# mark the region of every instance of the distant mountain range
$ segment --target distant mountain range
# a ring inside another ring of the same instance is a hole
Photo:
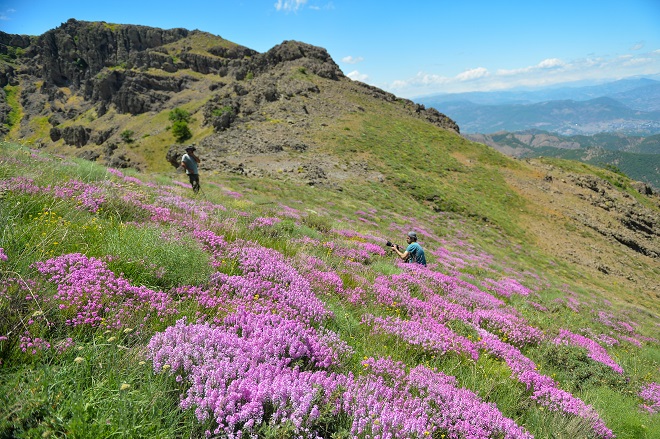
[[[416,98],[415,101],[428,107],[434,107],[457,122],[463,133],[492,133],[500,131],[515,131],[538,129],[567,136],[580,134],[589,135],[604,132],[614,132],[632,135],[645,136],[660,133],[660,81],[647,78],[622,80],[595,86],[550,88],[534,91],[479,92],[436,95]]]
[[[660,186],[660,135],[645,137],[638,137],[612,133],[601,133],[591,136],[580,135],[572,136],[562,136],[538,130],[529,130],[516,132],[502,132],[491,134],[463,134],[470,140],[488,145],[510,156],[521,158],[545,157],[556,157],[584,162],[622,172],[635,180],[646,182],[657,190]]]
[[[634,179],[645,182],[656,188],[660,188],[660,81],[648,77],[622,80],[599,85],[554,88],[532,91],[479,92],[437,95],[417,98],[416,102],[439,110],[457,122],[464,137],[490,146],[508,155],[521,158],[548,156],[576,160],[621,171]]]

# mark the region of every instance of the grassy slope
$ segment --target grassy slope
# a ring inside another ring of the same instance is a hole
[[[625,370],[624,379],[588,357],[581,348],[559,348],[547,342],[526,346],[522,351],[566,390],[592,404],[619,438],[653,438],[660,429],[658,415],[650,416],[638,410],[640,385],[659,381],[660,348],[657,343],[659,302],[601,278],[546,253],[528,224],[544,219],[551,221],[547,207],[510,186],[510,176],[539,178],[538,171],[485,147],[411,117],[402,117],[397,107],[359,93],[324,96],[330,106],[345,110],[347,100],[361,110],[344,111],[321,131],[308,131],[323,152],[346,161],[363,161],[386,177],[383,182],[355,177],[343,182],[341,192],[275,179],[246,179],[238,176],[204,175],[204,198],[191,198],[182,175],[166,174],[172,167],[162,159],[173,138],[165,128],[169,110],[132,118],[110,112],[98,119],[91,111],[79,120],[99,131],[114,126],[134,130],[137,141],[129,147],[129,156],[144,158],[150,170],[161,174],[138,176],[159,183],[160,189],[120,179],[94,163],[35,155],[15,145],[1,144],[0,182],[19,175],[34,179],[42,187],[78,180],[105,188],[106,198],[100,211],[90,214],[73,201],[42,194],[31,195],[11,186],[2,196],[0,244],[9,258],[0,264],[0,302],[0,336],[11,333],[11,338],[0,342],[0,408],[0,437],[33,437],[40,434],[76,437],[198,437],[208,425],[197,423],[192,412],[176,409],[183,386],[164,374],[154,374],[144,348],[151,336],[174,322],[174,317],[150,320],[138,331],[128,322],[120,331],[101,328],[68,328],[55,308],[44,311],[57,325],[40,334],[55,343],[71,337],[74,343],[58,354],[52,350],[33,355],[21,353],[17,336],[24,329],[35,330],[27,321],[39,311],[20,297],[15,278],[29,279],[36,275],[32,263],[76,251],[99,258],[114,256],[107,266],[117,275],[121,273],[133,284],[170,292],[183,285],[204,285],[212,273],[209,254],[196,245],[162,238],[187,234],[181,224],[149,221],[149,214],[122,198],[137,199],[181,212],[181,199],[192,202],[191,212],[202,208],[207,200],[227,207],[204,220],[191,214],[190,220],[225,237],[231,243],[244,238],[281,252],[297,270],[304,271],[306,258],[314,255],[338,273],[345,288],[364,287],[368,301],[358,306],[339,294],[318,294],[336,316],[325,325],[338,333],[356,351],[341,370],[363,374],[362,357],[391,357],[408,365],[425,364],[446,371],[538,437],[587,438],[593,433],[575,418],[553,414],[530,402],[523,386],[510,378],[510,369],[501,361],[484,354],[476,362],[455,354],[438,355],[392,337],[375,336],[360,322],[364,314],[399,316],[406,313],[405,304],[384,307],[371,287],[376,279],[402,273],[391,256],[372,255],[357,267],[348,264],[357,244],[370,240],[379,245],[387,239],[401,243],[406,230],[418,230],[432,269],[481,285],[482,280],[514,278],[534,291],[532,299],[514,295],[504,301],[550,338],[562,328],[581,334],[622,334],[599,320],[599,312],[636,325],[634,335],[656,338],[639,346],[624,342],[606,349]],[[194,114],[209,96],[203,75],[183,72],[201,78],[195,89],[186,92],[175,105]],[[579,173],[601,173],[601,179],[624,178],[586,166],[553,160],[550,164]],[[186,42],[202,53],[219,41],[198,33]],[[210,133],[198,112],[192,126],[195,142]],[[657,264],[631,259],[631,263],[660,280]],[[279,217],[283,221],[274,226],[250,227],[257,217]],[[43,119],[31,118],[35,140],[45,136]],[[178,316],[198,316],[199,309],[188,303]],[[338,86],[303,74],[299,79],[317,81],[322,90]],[[282,213],[282,204],[293,208],[301,215],[297,220]],[[346,419],[337,421],[337,436],[346,433]],[[453,329],[471,337],[476,334],[456,323]],[[8,99],[20,121],[19,100]],[[296,239],[315,239],[320,245],[301,245]],[[360,234],[350,238],[335,231],[340,229]],[[169,47],[174,58],[184,42]],[[75,147],[64,147],[59,152],[73,156]],[[579,233],[568,224],[562,226],[567,234]],[[175,198],[159,200],[159,189]],[[238,276],[232,265],[221,269]],[[624,188],[627,182],[616,180],[613,185]],[[107,191],[107,180],[118,185]],[[261,435],[287,436],[278,431]],[[268,116],[280,121],[282,115],[274,113]]]
[[[291,241],[304,236],[348,248],[357,242],[329,232],[337,228],[397,241],[410,227],[421,231],[432,268],[439,271],[449,270],[433,252],[443,249],[468,264],[453,267],[468,280],[511,276],[538,292],[534,300],[551,310],[543,313],[517,295],[507,300],[533,325],[552,335],[560,328],[592,328],[597,334],[611,330],[594,320],[593,311],[600,310],[637,323],[639,334],[657,337],[657,308],[634,314],[601,300],[590,280],[574,272],[573,267],[550,260],[524,239],[525,232],[515,212],[531,207],[510,191],[497,171],[498,167],[518,165],[489,150],[438,130],[427,131],[413,120],[389,128],[397,135],[386,135],[379,118],[367,117],[350,120],[336,134],[341,152],[364,151],[373,165],[398,171],[392,174],[391,186],[353,181],[342,193],[272,180],[247,180],[237,177],[204,182],[206,199],[192,199],[194,204],[209,200],[227,206],[228,210],[215,212],[214,229],[230,240],[241,238],[254,240],[298,261],[306,254],[318,257],[341,273],[346,286],[360,284],[353,269],[346,270],[346,258],[330,253],[325,246],[300,246]],[[173,321],[152,321],[137,334],[89,328],[68,332],[65,326],[48,335],[54,339],[73,338],[74,346],[60,354],[22,355],[16,344],[0,342],[3,363],[0,384],[4,411],[0,424],[4,436],[30,437],[41,433],[67,434],[73,437],[106,437],[111,434],[145,437],[194,436],[205,428],[194,421],[192,412],[175,409],[180,388],[169,378],[152,373],[142,348],[151,335]],[[1,243],[9,259],[2,267],[2,279],[34,276],[29,264],[61,254],[80,252],[93,256],[115,255],[110,267],[135,284],[167,290],[180,285],[199,285],[211,274],[207,254],[196,247],[161,239],[162,233],[176,236],[185,232],[174,225],[145,223],[145,213],[120,200],[124,191],[155,201],[153,188],[122,184],[97,214],[81,211],[75,203],[43,195],[30,196],[10,189],[3,198]],[[323,299],[337,317],[327,324],[356,350],[346,368],[360,374],[359,358],[390,356],[411,366],[420,362],[442,369],[489,401],[495,402],[500,410],[539,437],[591,437],[588,429],[574,419],[559,417],[528,403],[523,388],[508,377],[510,372],[503,363],[483,354],[476,363],[454,354],[435,356],[384,337],[375,337],[359,323],[364,312],[388,315],[396,310],[373,303],[365,307],[351,305],[339,295],[325,295]],[[566,389],[593,405],[620,438],[652,438],[660,429],[659,418],[639,412],[636,392],[642,383],[659,380],[660,350],[656,341],[640,348],[626,343],[607,350],[626,371],[627,383],[576,349],[557,350],[547,343],[527,347],[524,352]],[[35,179],[41,187],[74,179],[96,184],[108,179],[118,182],[101,167],[81,161],[42,159],[36,162],[25,149],[3,143],[0,181],[19,175]],[[375,256],[358,271],[367,281],[400,272],[389,256]],[[247,226],[258,216],[278,216],[280,203],[293,207],[303,216],[301,220],[284,219],[278,226],[254,230]],[[4,324],[20,322],[21,312],[4,298],[0,310],[11,318]],[[187,200],[189,189],[168,183],[166,191]],[[413,157],[400,145],[414,145],[429,155]],[[580,304],[580,314],[569,309],[568,297]],[[244,195],[237,200],[229,195],[232,190]],[[84,356],[85,368],[72,360]],[[167,276],[155,274],[161,266]],[[408,178],[412,172],[425,178]]]

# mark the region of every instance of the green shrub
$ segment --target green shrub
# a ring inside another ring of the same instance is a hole
[[[212,110],[212,115],[216,117],[219,117],[225,114],[230,114],[228,115],[232,117],[236,114],[234,110],[231,106],[228,105]]]
[[[192,134],[190,128],[189,130],[188,124],[184,121],[180,120],[173,123],[171,129],[173,135],[175,139],[178,143],[182,143],[191,138],[192,138]]]
[[[551,343],[543,348],[541,354],[545,363],[560,371],[557,378],[568,389],[581,391],[591,387],[605,384],[613,388],[621,389],[626,387],[626,377],[616,372],[607,366],[589,358],[585,349],[563,345],[558,345]]]
[[[191,116],[189,112],[185,110],[178,108],[176,108],[169,112],[169,120],[173,122],[184,122],[189,123],[191,118]]]
[[[329,232],[332,228],[332,223],[330,219],[321,216],[317,214],[311,214],[303,217],[302,222],[309,227],[323,233]]]
[[[123,131],[120,134],[122,141],[128,144],[132,143],[134,142],[133,135],[135,134],[134,131],[128,129]]]

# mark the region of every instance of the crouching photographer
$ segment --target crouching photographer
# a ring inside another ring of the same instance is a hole
[[[412,231],[408,233],[406,238],[408,246],[406,247],[405,251],[401,251],[401,247],[388,241],[386,245],[392,249],[404,262],[412,262],[426,266],[426,261],[424,251],[421,246],[417,242],[417,237],[416,233]]]

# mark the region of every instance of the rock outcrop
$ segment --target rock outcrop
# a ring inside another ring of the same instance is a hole
[[[13,56],[0,73],[0,81],[15,85],[24,118],[11,131],[21,138],[40,136],[46,147],[75,147],[77,156],[96,160],[104,155],[112,166],[144,167],[142,145],[154,137],[168,139],[157,143],[164,160],[178,166],[176,158],[182,147],[173,152],[166,145],[173,138],[162,134],[171,128],[166,117],[160,116],[156,124],[149,121],[158,115],[179,108],[190,108],[192,121],[200,122],[205,134],[195,139],[208,157],[202,166],[215,167],[226,161],[235,170],[246,156],[264,156],[249,163],[261,163],[251,173],[258,175],[271,172],[272,154],[300,153],[300,162],[290,167],[307,171],[295,174],[302,179],[316,182],[331,180],[323,166],[315,166],[313,130],[320,130],[347,114],[365,109],[350,102],[345,96],[362,94],[386,105],[395,105],[403,114],[424,120],[447,130],[460,131],[456,123],[434,109],[429,109],[376,88],[348,79],[325,49],[297,41],[284,41],[263,54],[199,30],[161,29],[144,26],[79,21],[72,19],[38,37],[0,34],[4,53]],[[8,133],[12,106],[0,91],[0,131]],[[132,118],[142,117],[141,127],[151,126],[126,143],[121,134],[135,129],[130,122]]]

